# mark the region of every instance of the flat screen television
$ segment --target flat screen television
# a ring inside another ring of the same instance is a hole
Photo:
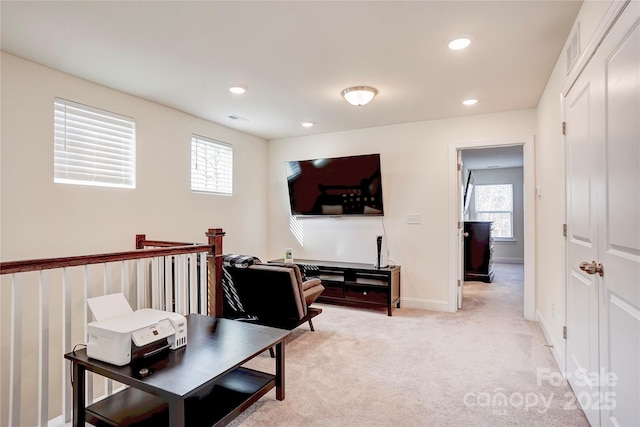
[[[380,154],[370,154],[353,156],[295,161],[286,161],[286,168],[291,214],[295,216],[345,216],[349,215],[376,216],[384,215],[380,162]]]

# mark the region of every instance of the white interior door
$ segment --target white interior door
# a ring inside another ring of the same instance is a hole
[[[640,426],[640,2],[632,1],[627,6],[566,98],[565,113],[567,122],[568,248],[567,314],[567,375],[579,401],[592,425]]]
[[[461,310],[463,302],[464,280],[464,200],[465,186],[463,170],[462,151],[458,149],[457,154],[458,169],[457,167],[457,186],[459,190],[458,205],[458,231],[457,235],[458,239],[457,249],[458,257],[457,280],[457,308]]]
[[[599,367],[598,352],[598,329],[599,307],[597,275],[592,275],[580,269],[581,262],[597,260],[597,200],[594,196],[598,157],[596,151],[596,145],[603,132],[602,124],[595,120],[602,103],[600,97],[597,72],[589,68],[582,74],[565,99],[565,118],[567,125],[566,143],[567,179],[567,271],[566,302],[567,330],[566,347],[568,379],[577,396],[591,396],[599,391],[593,385],[578,378],[576,372],[597,372]],[[588,405],[582,405],[587,417],[592,425],[599,425],[599,410],[590,410]]]
[[[605,133],[598,148],[602,161],[600,165],[601,187],[600,220],[598,230],[598,262],[602,264],[604,272],[600,279],[601,289],[600,340],[600,364],[610,376],[601,380],[601,396],[604,400],[602,407],[601,425],[640,426],[640,2],[632,0],[601,47],[603,52],[598,60],[603,62],[605,85]]]

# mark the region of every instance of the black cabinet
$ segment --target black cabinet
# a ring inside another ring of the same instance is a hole
[[[464,242],[464,281],[477,281],[492,282],[494,276],[493,259],[493,240],[491,234],[492,222],[488,221],[466,221],[464,224],[465,237]]]
[[[392,316],[392,306],[400,307],[400,266],[387,267],[379,269],[370,264],[307,260],[300,259],[295,261],[305,278],[319,278],[325,288],[322,294],[318,297],[317,301],[344,304],[366,306],[381,306],[387,308],[388,315]]]

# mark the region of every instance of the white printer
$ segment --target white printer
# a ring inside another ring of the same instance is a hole
[[[125,365],[137,359],[151,356],[168,349],[174,350],[187,344],[187,325],[186,318],[180,314],[156,309],[141,309],[133,311],[122,292],[94,298],[89,298],[87,302],[96,320],[87,325],[88,336],[87,353],[89,357],[119,366]]]

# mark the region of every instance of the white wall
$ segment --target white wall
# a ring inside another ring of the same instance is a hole
[[[553,347],[554,355],[560,366],[564,367],[564,349],[565,343],[562,337],[562,328],[565,324],[565,240],[562,234],[562,226],[565,222],[565,153],[564,138],[561,132],[561,125],[563,118],[561,95],[564,86],[567,82],[567,68],[563,49],[538,105],[537,112],[536,171],[536,186],[540,188],[541,194],[536,203],[536,256],[537,260],[536,275],[536,313],[549,342]],[[579,22],[581,50],[584,50],[610,4],[606,1],[585,1],[576,19],[575,27]]]
[[[524,176],[522,167],[515,168],[485,169],[474,170],[472,173],[475,185],[492,184],[512,184],[513,198],[513,241],[502,241],[494,239],[494,262],[524,263],[524,222],[523,199]],[[470,206],[470,220],[476,219],[475,212],[475,197],[472,196]]]
[[[227,233],[224,250],[249,252],[264,256],[266,245],[266,188],[263,178],[266,174],[266,141],[57,71],[24,60],[2,52],[1,207],[1,260],[8,260],[54,256],[74,255],[133,249],[135,244],[134,234],[144,233],[151,238],[167,240],[206,242],[205,231],[211,227],[223,227]],[[53,103],[56,96],[135,118],[137,126],[137,189],[129,190],[58,184],[53,184]],[[190,139],[192,132],[232,144],[234,148],[234,189],[231,197],[196,194],[190,192]]]
[[[3,52],[1,60],[1,160],[0,257],[3,261],[47,257],[78,255],[135,249],[135,234],[144,233],[151,239],[206,242],[205,231],[211,227],[222,227],[226,230],[225,252],[243,251],[263,256],[266,251],[266,166],[267,144],[264,140],[29,62]],[[137,125],[137,186],[131,190],[57,184],[53,183],[53,104],[56,96],[133,117]],[[234,148],[234,188],[232,197],[193,194],[190,190],[190,142],[192,132],[232,144]],[[29,301],[22,312],[23,373],[37,365],[37,286],[24,286],[24,301]],[[8,407],[9,349],[9,310],[1,309],[0,313],[1,371],[0,425],[5,422]],[[31,407],[36,395],[35,375],[26,375],[22,381],[22,425],[35,425],[37,413]],[[59,333],[59,305],[60,285],[51,280],[52,337]],[[52,391],[61,389],[56,379],[63,350],[57,340],[51,342]],[[0,291],[0,307],[10,307],[8,276],[3,276]],[[51,393],[50,417],[58,416],[60,393]],[[84,300],[73,303],[73,319],[81,318]],[[84,342],[81,331],[73,336],[73,344]]]
[[[449,302],[449,244],[451,240],[448,230],[449,216],[456,213],[449,211],[449,168],[455,167],[455,162],[449,165],[449,143],[459,141],[483,141],[525,138],[535,134],[535,109],[435,121],[421,122],[269,141],[268,151],[269,231],[269,258],[282,257],[283,248],[292,246],[295,258],[373,263],[375,255],[375,237],[383,233],[382,219],[376,218],[312,218],[299,220],[304,242],[299,243],[290,226],[284,161],[380,152],[385,210],[384,219],[391,259],[402,268],[402,302],[404,306],[428,309],[447,310]],[[421,225],[406,224],[407,213],[421,214]]]

